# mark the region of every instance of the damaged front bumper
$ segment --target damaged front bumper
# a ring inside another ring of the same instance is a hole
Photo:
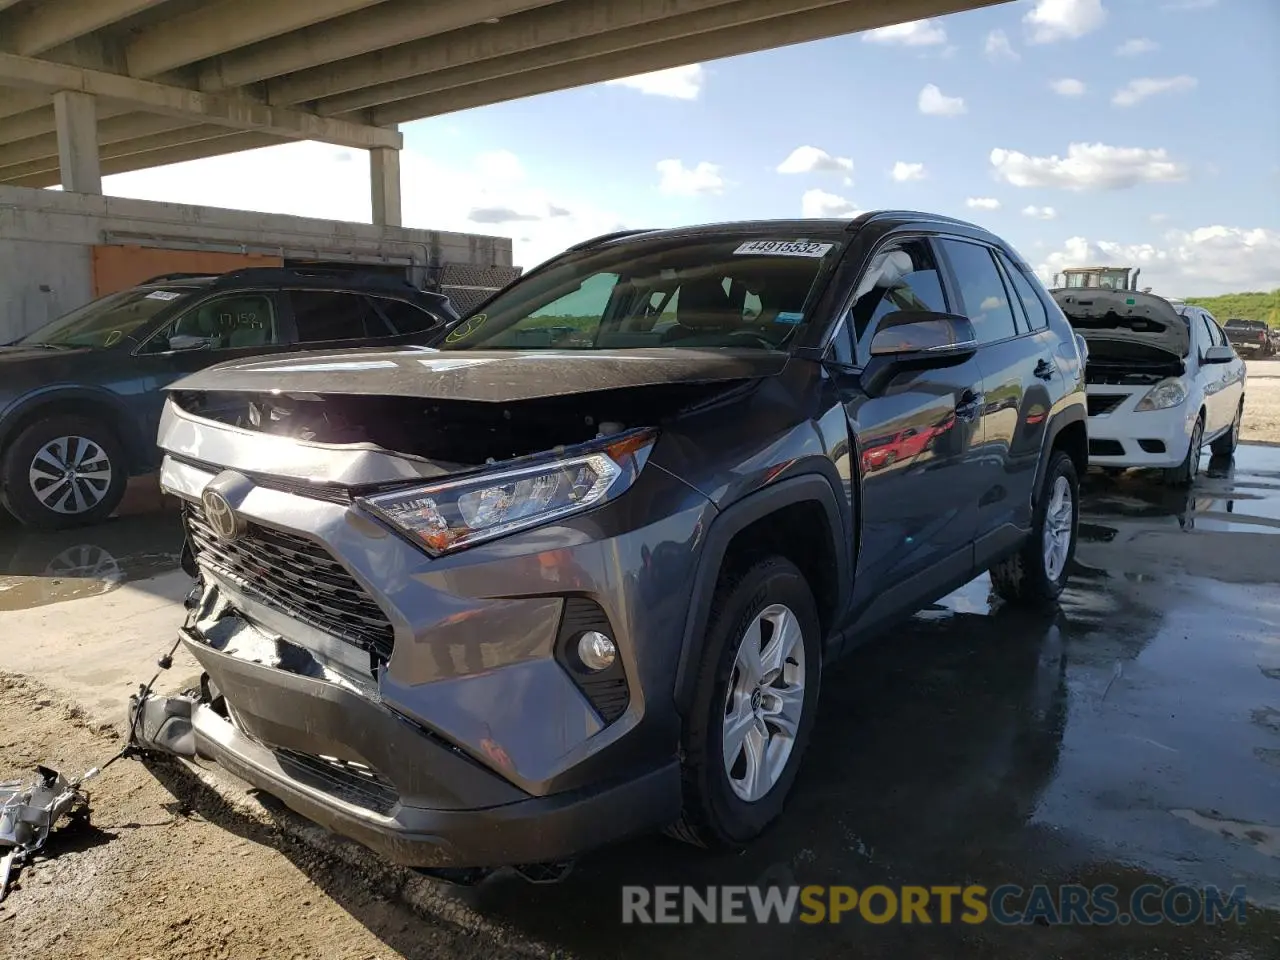
[[[404,866],[437,868],[492,867],[560,861],[627,836],[659,830],[678,816],[679,774],[675,762],[624,781],[542,797],[530,797],[385,706],[323,680],[289,674],[213,650],[186,631],[182,642],[207,671],[200,695],[132,697],[129,720],[138,747],[216,763],[311,820]],[[312,752],[328,742],[358,749],[368,765]],[[238,717],[274,732],[272,747],[242,730]],[[395,786],[373,771],[379,768],[400,771]]]

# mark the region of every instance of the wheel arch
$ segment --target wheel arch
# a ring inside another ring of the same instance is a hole
[[[131,417],[120,399],[108,391],[84,387],[54,387],[35,392],[24,397],[8,410],[0,424],[0,458],[20,433],[34,423],[52,416],[65,415],[79,416],[99,422],[111,430],[124,447],[128,461],[126,467],[129,473],[136,473],[146,461],[147,445],[135,417]]]
[[[1087,416],[1083,402],[1066,407],[1054,417],[1047,430],[1042,455],[1037,466],[1036,476],[1032,494],[1033,508],[1038,501],[1043,489],[1045,472],[1051,455],[1054,451],[1061,450],[1071,458],[1079,477],[1083,479],[1089,463],[1087,424]]]
[[[821,473],[807,473],[780,480],[737,501],[718,513],[709,526],[696,567],[675,679],[675,703],[683,716],[692,701],[715,588],[726,565],[745,560],[755,552],[775,552],[790,559],[809,579],[819,610],[825,641],[830,638],[841,611],[847,609],[852,586],[852,551],[848,548],[853,524],[846,519],[852,508],[843,509],[831,480]]]

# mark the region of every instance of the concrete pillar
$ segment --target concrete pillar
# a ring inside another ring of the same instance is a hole
[[[102,187],[97,136],[96,103],[94,95],[66,90],[54,94],[55,119],[60,167],[60,181],[64,190],[78,193],[102,195]]]
[[[399,151],[393,148],[380,147],[369,150],[370,158],[372,204],[372,220],[375,225],[394,226],[402,226],[401,193]]]

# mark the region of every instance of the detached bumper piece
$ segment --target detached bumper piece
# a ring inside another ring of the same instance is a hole
[[[624,838],[662,829],[679,816],[680,782],[676,761],[653,770],[591,788],[537,797],[528,795],[457,748],[380,703],[339,685],[243,660],[211,648],[188,634],[184,642],[206,671],[200,696],[132,698],[129,717],[138,748],[212,761],[325,828],[360,843],[392,861],[454,882],[466,882],[495,867],[513,867],[528,879],[544,882],[562,877],[574,856]]]
[[[35,782],[24,788],[21,781],[0,782],[0,901],[5,900],[15,869],[20,869],[45,843],[60,817],[88,818],[88,799],[79,787],[100,772],[94,767],[77,779],[69,780],[57,771],[43,766],[37,766]]]

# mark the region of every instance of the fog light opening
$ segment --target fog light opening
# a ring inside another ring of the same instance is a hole
[[[608,668],[614,663],[617,653],[616,645],[611,638],[598,631],[586,631],[579,637],[577,645],[578,658],[587,669],[593,672],[603,671]]]

